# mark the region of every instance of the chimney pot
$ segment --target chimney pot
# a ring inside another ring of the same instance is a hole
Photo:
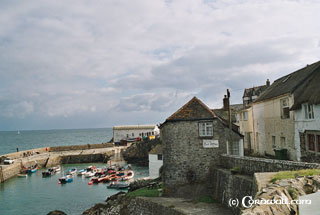
[[[267,79],[266,84],[267,87],[270,86],[270,82],[269,79]]]

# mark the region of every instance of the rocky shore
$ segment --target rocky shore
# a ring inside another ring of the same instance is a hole
[[[151,140],[147,140],[133,143],[132,145],[125,150],[122,154],[123,158],[127,163],[136,164],[142,166],[148,166],[149,162],[148,155],[150,150],[154,147],[159,144],[161,144],[160,138],[158,138]]]
[[[279,180],[274,183],[269,184],[259,192],[256,195],[255,200],[284,200],[285,202],[289,202],[292,200],[297,200],[301,196],[317,192],[320,187],[320,175],[312,176],[297,177],[294,179],[285,179]],[[259,214],[280,215],[286,215],[299,214],[297,204],[274,204],[270,205],[264,204],[254,205],[250,208],[242,211],[242,215],[254,215]]]

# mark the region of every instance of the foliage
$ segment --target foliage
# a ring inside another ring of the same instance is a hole
[[[210,203],[216,203],[216,199],[215,201],[211,196],[203,196],[199,198],[198,197],[197,202]]]
[[[297,199],[298,195],[297,190],[292,187],[293,186],[291,186],[287,188],[287,190],[290,195],[292,199]]]
[[[303,169],[305,170],[289,171],[283,171],[276,173],[276,175],[269,181],[273,183],[278,180],[285,179],[289,179],[294,178],[298,176],[305,176],[320,175],[320,169]]]
[[[134,191],[128,193],[127,195],[131,197],[159,197],[161,194],[161,192],[163,188],[162,185],[160,189],[156,188],[151,189],[146,187],[138,189]]]
[[[237,166],[235,167],[234,167],[231,169],[230,170],[232,174],[242,173],[241,172],[241,168]]]

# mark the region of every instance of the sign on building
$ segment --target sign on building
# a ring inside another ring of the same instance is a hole
[[[218,148],[219,146],[219,141],[217,140],[203,140],[203,147],[206,148]]]

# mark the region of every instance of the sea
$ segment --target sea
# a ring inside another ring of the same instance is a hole
[[[14,177],[0,184],[0,215],[37,215],[46,214],[54,210],[60,210],[69,215],[78,215],[87,209],[93,206],[97,203],[105,201],[108,197],[118,192],[118,190],[108,189],[106,184],[98,184],[88,185],[89,179],[81,176],[74,176],[73,182],[62,185],[58,183],[58,178],[62,176],[66,170],[74,167],[78,169],[84,168],[90,165],[94,165],[98,167],[104,167],[110,165],[105,163],[92,163],[88,164],[69,164],[61,165],[62,171],[50,177],[43,178],[41,172],[46,169],[40,169],[26,178]],[[99,129],[78,129],[56,130],[22,131],[0,131],[0,155],[15,152],[17,147],[21,150],[51,146],[76,145],[83,144],[91,144],[107,142],[112,138],[112,128],[103,128]],[[135,172],[135,179],[148,176],[148,168],[132,165]],[[119,164],[126,164],[122,162]]]

